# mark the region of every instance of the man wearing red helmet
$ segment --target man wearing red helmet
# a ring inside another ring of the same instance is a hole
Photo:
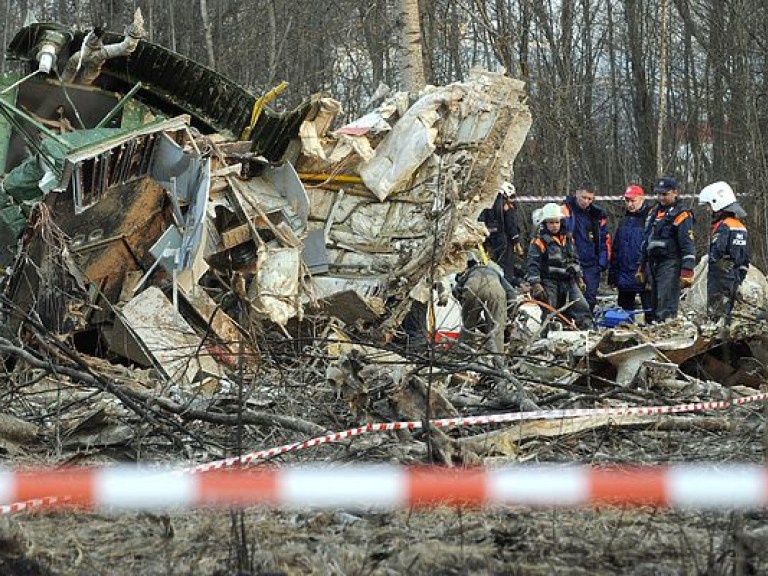
[[[626,211],[618,225],[612,238],[612,257],[608,277],[608,284],[617,288],[618,292],[618,305],[625,310],[635,310],[637,306],[637,296],[639,295],[642,308],[647,311],[645,315],[646,322],[652,321],[652,295],[645,285],[639,283],[635,276],[640,261],[641,249],[645,234],[645,223],[650,207],[646,200],[645,193],[642,187],[633,184],[628,186],[623,195]]]

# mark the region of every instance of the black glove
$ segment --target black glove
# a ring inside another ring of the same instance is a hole
[[[749,267],[750,266],[746,265],[744,266],[740,266],[737,270],[737,276],[740,284],[741,283],[742,283],[747,276]]]

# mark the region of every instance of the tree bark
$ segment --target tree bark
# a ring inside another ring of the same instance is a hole
[[[208,14],[207,4],[207,0],[200,0],[200,9],[207,53],[209,65],[212,69],[216,70],[216,61],[214,47],[213,43],[211,26]]]
[[[422,49],[422,41],[420,27],[420,20],[418,0],[400,0],[402,32],[401,65],[401,73],[404,89],[410,92],[419,92],[425,85],[425,80]]]

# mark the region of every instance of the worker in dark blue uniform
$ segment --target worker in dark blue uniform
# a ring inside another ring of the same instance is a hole
[[[740,206],[730,185],[720,180],[702,189],[699,195],[699,204],[706,204],[712,217],[712,234],[709,248],[707,286],[707,307],[710,318],[716,321],[724,317],[729,322],[736,293],[748,272],[750,262],[747,230],[741,219],[746,218],[746,211]]]
[[[623,195],[626,211],[622,219],[619,223],[611,239],[612,251],[612,256],[609,268],[608,281],[609,286],[617,287],[618,293],[618,305],[625,310],[636,310],[638,295],[645,314],[645,322],[651,322],[652,292],[644,285],[639,283],[635,277],[640,260],[641,248],[644,238],[646,221],[650,206],[646,201],[645,191],[639,185],[629,185]]]
[[[515,187],[509,182],[503,182],[492,207],[482,210],[478,219],[486,225],[489,235],[484,243],[484,247],[489,258],[498,264],[503,270],[505,279],[515,286],[519,285],[524,275],[523,268],[524,251],[522,247],[520,235],[520,228],[516,218],[517,212],[514,202],[514,197],[516,193]]]
[[[530,283],[532,297],[559,310],[568,305],[564,312],[565,316],[573,320],[580,329],[588,329],[592,327],[591,313],[582,291],[585,286],[577,252],[573,239],[562,224],[563,216],[562,207],[554,203],[549,203],[543,207],[541,214],[542,223],[539,228],[537,237],[529,244],[526,280]]]
[[[564,205],[565,227],[572,236],[577,250],[586,287],[584,295],[591,309],[596,305],[601,272],[607,271],[610,260],[610,242],[607,224],[607,213],[601,208],[593,204],[595,193],[592,186],[584,184],[573,195],[566,198]]]
[[[694,233],[693,228],[694,220],[692,212],[680,202],[677,181],[671,177],[663,177],[656,180],[655,191],[658,196],[658,202],[649,212],[646,222],[644,239],[641,250],[641,257],[636,276],[638,284],[650,283],[652,294],[653,312],[656,320],[663,321],[675,317],[678,311],[681,289],[690,288],[693,282],[695,262]]]

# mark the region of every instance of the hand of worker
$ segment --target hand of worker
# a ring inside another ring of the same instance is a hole
[[[647,280],[645,272],[642,266],[639,266],[635,274],[635,279],[637,283],[643,285],[641,286],[645,286]]]
[[[682,269],[680,275],[680,285],[681,289],[689,288],[693,285],[694,274],[693,270],[687,269]]]
[[[547,297],[546,296],[546,291],[541,283],[537,282],[531,285],[531,294],[535,300],[546,301]]]
[[[515,242],[514,247],[513,249],[515,254],[520,257],[524,257],[524,250],[520,242]]]
[[[737,275],[739,282],[739,283],[743,282],[746,278],[748,274],[749,267],[750,266],[746,265],[744,266],[740,266],[737,270]]]
[[[585,292],[586,288],[586,284],[583,278],[584,277],[577,277],[576,282],[577,286],[582,293],[582,294]]]

